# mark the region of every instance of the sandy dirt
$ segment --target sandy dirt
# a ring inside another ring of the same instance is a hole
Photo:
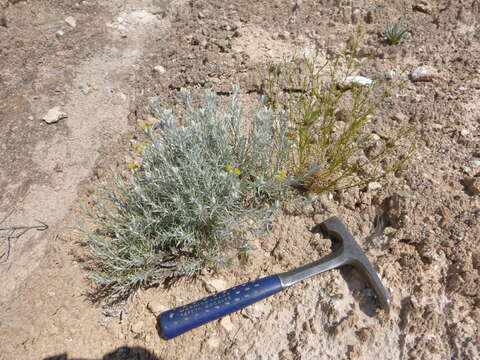
[[[181,1],[129,0],[61,2],[0,0],[0,187],[1,253],[10,248],[9,257],[0,264],[0,359],[479,359],[479,354],[480,178],[480,1],[475,0],[313,1]],[[232,83],[240,84],[246,106],[258,100],[260,84],[256,69],[267,61],[280,62],[286,55],[317,49],[325,57],[340,51],[357,28],[364,30],[363,53],[377,53],[362,75],[372,79],[382,79],[393,70],[405,79],[405,86],[373,115],[370,126],[380,138],[404,125],[416,125],[412,140],[417,147],[406,171],[386,176],[379,189],[355,189],[341,193],[323,194],[309,208],[279,213],[270,233],[253,241],[254,250],[247,265],[236,264],[217,273],[205,272],[194,280],[182,279],[169,288],[158,287],[139,291],[132,299],[113,308],[87,300],[90,288],[82,260],[82,236],[72,226],[82,219],[78,204],[88,202],[101,181],[107,180],[113,169],[126,172],[137,125],[149,119],[146,98],[157,95],[166,108],[175,107],[175,96],[181,87],[198,89],[209,87],[227,97]],[[328,254],[332,242],[314,230],[315,224],[333,215],[340,215],[372,261],[394,301],[389,315],[378,309],[371,290],[354,270],[346,269],[317,276],[255,305],[168,341],[161,340],[155,328],[156,317],[163,311],[255,278],[284,271]],[[397,47],[380,42],[384,25],[401,17],[411,30]],[[380,204],[391,223],[383,236],[367,240]],[[408,74],[419,66],[432,67],[432,76],[424,81],[412,81]],[[54,106],[59,106],[68,117],[48,125],[42,118]],[[12,228],[34,226],[48,224],[45,231]]]

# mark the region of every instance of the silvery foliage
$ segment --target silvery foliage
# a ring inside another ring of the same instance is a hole
[[[205,90],[205,107],[194,108],[190,92],[181,90],[180,100],[184,107],[184,115],[178,121],[170,110],[156,110],[157,123],[146,131],[146,140],[151,144],[144,149],[141,165],[127,181],[117,177],[114,187],[104,187],[108,201],[99,202],[94,216],[102,231],[88,234],[92,256],[100,270],[90,277],[99,282],[103,290],[113,297],[124,297],[140,286],[152,285],[170,277],[196,274],[202,267],[221,265],[228,262],[227,251],[248,248],[245,235],[263,228],[262,224],[267,223],[280,200],[286,199],[289,180],[279,181],[278,174],[284,168],[290,145],[286,138],[287,118],[284,113],[272,114],[263,98],[251,122],[242,118],[242,107],[238,99],[238,88],[234,87],[230,106],[226,114],[218,110],[215,92]]]

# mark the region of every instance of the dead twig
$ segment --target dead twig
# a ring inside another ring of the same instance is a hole
[[[48,229],[48,225],[38,220],[35,220],[41,224],[42,225],[24,226],[17,226],[4,228],[0,228],[0,231],[7,231],[14,230],[12,231],[21,230],[25,230],[36,229],[39,231],[43,231],[47,229]]]
[[[10,255],[12,243],[12,239],[18,239],[30,230],[35,229],[38,231],[44,231],[48,229],[48,225],[41,221],[35,220],[42,225],[24,226],[17,226],[0,228],[0,231],[6,231],[9,233],[0,237],[3,238],[5,242],[4,243],[5,250],[0,254],[0,264],[5,264],[8,260]],[[0,222],[1,224],[10,216],[12,212],[8,213]]]

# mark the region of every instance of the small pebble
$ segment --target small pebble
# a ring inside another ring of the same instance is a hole
[[[271,305],[268,303],[261,302],[257,302],[257,303],[251,305],[247,307],[243,310],[243,313],[246,317],[251,318],[259,318],[266,314],[269,314],[271,311]]]
[[[158,65],[156,66],[155,66],[153,70],[155,70],[153,71],[159,74],[163,74],[167,71],[166,70],[162,65]]]
[[[92,91],[93,90],[90,86],[86,85],[80,85],[79,88],[84,95],[86,95]]]
[[[424,0],[418,0],[412,5],[412,9],[415,11],[418,11],[427,14],[431,14],[432,12],[432,5],[428,4],[430,3]]]
[[[41,119],[45,121],[45,122],[49,124],[58,122],[59,120],[67,118],[69,116],[62,111],[61,110],[59,106],[56,106],[48,111],[46,115]]]
[[[367,12],[365,16],[365,22],[368,24],[370,24],[374,22],[375,21],[375,17],[373,12],[371,10],[367,11]]]
[[[380,183],[376,182],[372,182],[368,184],[368,190],[370,191],[374,191],[382,188],[382,185]]]
[[[396,72],[393,70],[388,71],[385,75],[385,77],[387,80],[391,80],[396,76]]]
[[[345,80],[343,84],[344,88],[349,88],[354,85],[363,86],[370,86],[373,82],[374,81],[370,79],[362,76],[348,76]]]
[[[145,328],[145,325],[143,321],[138,321],[134,323],[133,323],[130,328],[133,333],[139,334],[143,332]]]
[[[204,281],[206,289],[210,292],[218,292],[222,291],[226,289],[228,285],[227,284],[224,280],[220,279],[210,279]]]
[[[475,160],[471,162],[470,165],[471,167],[476,168],[480,167],[480,160]]]
[[[308,204],[302,207],[302,213],[307,216],[312,216],[314,214],[315,210],[312,204]]]
[[[313,334],[317,334],[319,332],[318,327],[318,326],[313,318],[311,318],[310,320],[309,318],[309,322],[308,320],[310,330]]]
[[[361,10],[357,8],[355,8],[352,12],[351,16],[352,24],[358,24],[361,18]]]
[[[476,196],[480,195],[480,180],[477,178],[472,177],[468,177],[463,179],[463,184],[465,187],[470,196]]]
[[[60,30],[56,32],[55,31],[55,35],[57,39],[59,39],[64,36],[64,31]]]
[[[290,33],[288,31],[284,31],[278,34],[278,39],[285,40],[286,40],[290,37]]]
[[[313,217],[313,220],[316,225],[321,224],[323,221],[323,216],[319,214],[315,214]]]
[[[157,300],[153,300],[148,303],[147,308],[149,311],[156,315],[168,310],[168,307],[166,306],[162,303]]]
[[[65,17],[65,22],[70,26],[74,28],[75,28],[77,24],[76,25],[76,21],[74,17],[70,16],[69,15],[66,19]]]
[[[208,346],[212,348],[218,348],[220,346],[221,342],[221,340],[217,337],[212,337],[207,340],[207,342]]]
[[[423,67],[418,67],[414,69],[410,75],[412,81],[415,82],[427,81],[431,81],[435,78],[436,74],[436,69],[430,66],[421,66]]]
[[[230,316],[225,316],[220,320],[220,324],[226,331],[230,332],[234,330],[235,329],[235,325],[231,322]]]

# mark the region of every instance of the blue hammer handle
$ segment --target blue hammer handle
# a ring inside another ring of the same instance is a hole
[[[199,326],[222,317],[245,307],[280,291],[284,289],[278,275],[272,275],[231,288],[200,300],[162,313],[158,318],[157,327],[161,336],[165,339],[170,339]]]

